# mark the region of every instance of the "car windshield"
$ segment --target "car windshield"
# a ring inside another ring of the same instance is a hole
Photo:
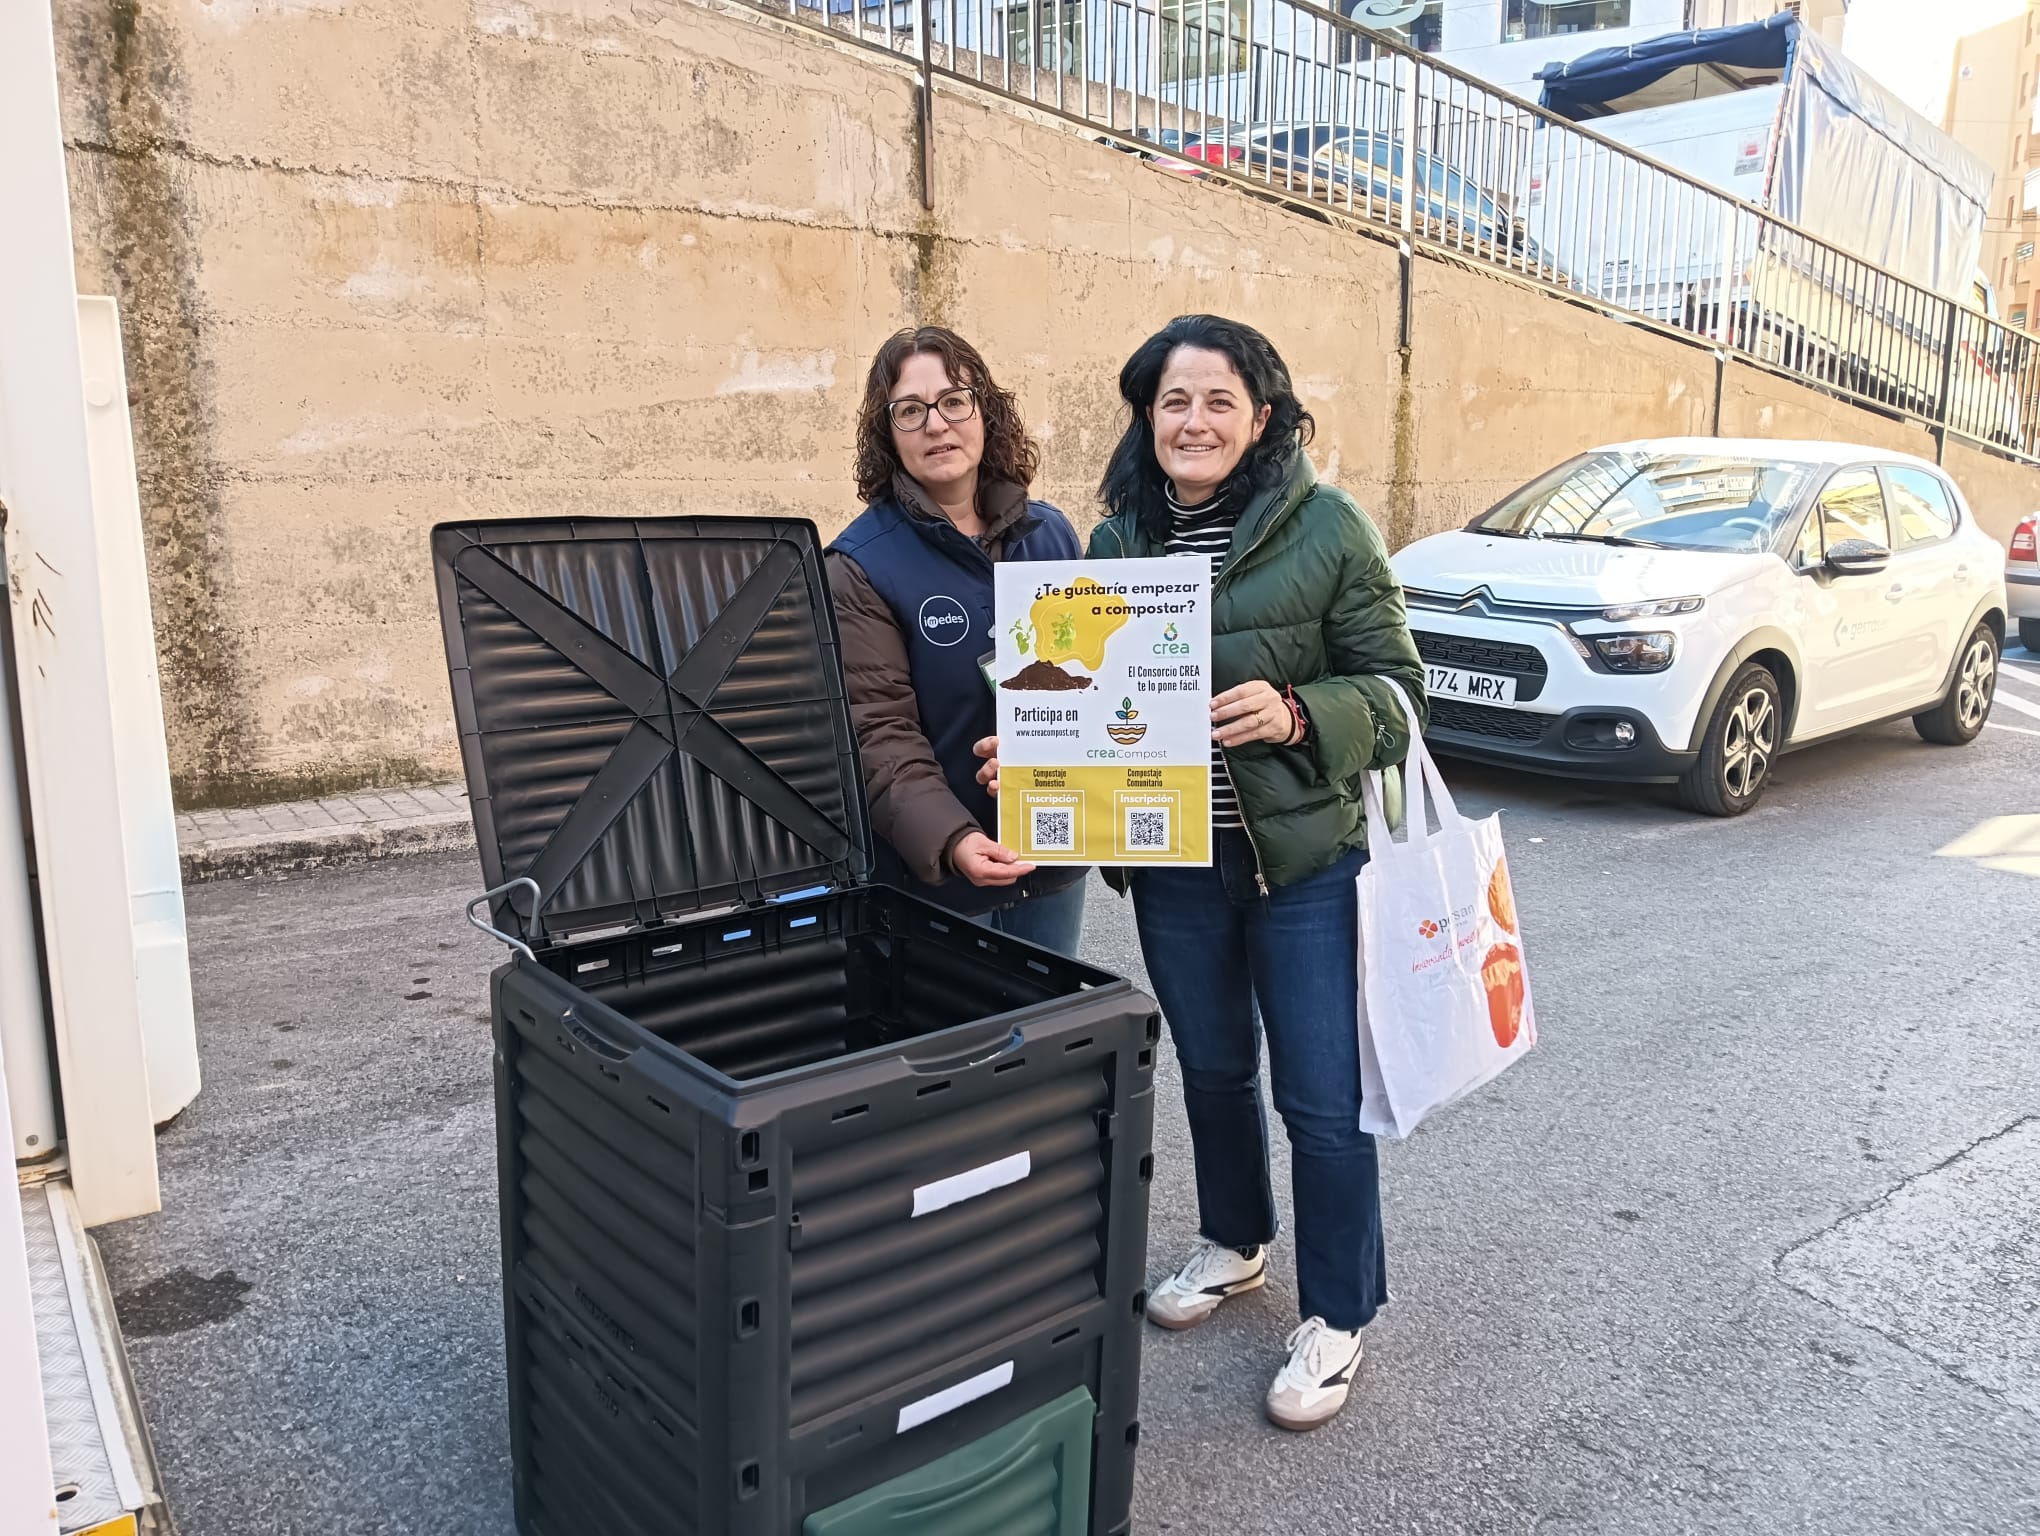
[[[1627,452],[1601,452],[1581,456],[1554,469],[1504,500],[1476,523],[1474,530],[1520,537],[1566,539],[1675,548],[1749,552],[1770,549],[1818,469],[1807,463],[1716,454]]]

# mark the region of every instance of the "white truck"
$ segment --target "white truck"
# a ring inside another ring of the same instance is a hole
[[[1541,74],[1545,107],[1691,180],[1659,173],[1557,124],[1534,132],[1516,194],[1530,232],[1566,286],[1636,313],[1710,335],[1898,410],[1946,421],[1956,432],[2011,448],[2031,447],[2019,402],[2034,361],[2029,339],[1998,324],[1994,297],[1977,270],[1993,170],[1783,13],[1757,24],[1677,34],[1551,66]]]

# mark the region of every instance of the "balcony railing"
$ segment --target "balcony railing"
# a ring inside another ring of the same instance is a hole
[[[2040,395],[2040,354],[2032,338],[1671,168],[1303,0],[750,0],[760,8],[918,61],[927,87],[951,78],[1058,115],[1180,173],[1230,183],[1497,269],[1762,363],[1848,398],[2026,457],[2036,442],[2030,399]]]

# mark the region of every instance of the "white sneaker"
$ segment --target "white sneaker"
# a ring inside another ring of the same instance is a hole
[[[1206,1320],[1226,1298],[1264,1286],[1266,1274],[1265,1248],[1258,1245],[1246,1251],[1225,1247],[1200,1236],[1192,1251],[1176,1273],[1151,1292],[1145,1309],[1150,1322],[1171,1330],[1186,1330]]]
[[[1269,1389],[1265,1413],[1274,1424],[1293,1431],[1309,1431],[1323,1424],[1343,1408],[1363,1354],[1359,1331],[1332,1330],[1321,1317],[1311,1317],[1289,1335],[1290,1358]]]

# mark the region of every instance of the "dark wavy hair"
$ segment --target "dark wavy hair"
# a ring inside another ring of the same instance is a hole
[[[883,342],[870,366],[858,421],[855,471],[858,493],[867,504],[889,497],[894,476],[904,468],[893,443],[887,406],[906,360],[919,353],[940,357],[953,384],[974,388],[978,411],[984,423],[985,444],[980,469],[981,479],[1000,480],[1028,489],[1039,469],[1039,448],[1027,433],[1013,394],[997,386],[983,358],[973,346],[945,327],[928,326],[900,331]]]
[[[1157,458],[1149,411],[1158,397],[1160,380],[1170,356],[1184,346],[1224,354],[1244,382],[1256,414],[1263,405],[1271,407],[1269,420],[1259,440],[1245,454],[1227,484],[1251,492],[1282,481],[1293,459],[1312,439],[1316,422],[1296,396],[1287,365],[1266,337],[1251,326],[1211,314],[1179,315],[1141,344],[1123,366],[1118,381],[1131,418],[1107,465],[1098,493],[1110,513],[1131,510],[1141,528],[1156,540],[1166,538],[1171,520],[1166,498],[1167,481]]]

